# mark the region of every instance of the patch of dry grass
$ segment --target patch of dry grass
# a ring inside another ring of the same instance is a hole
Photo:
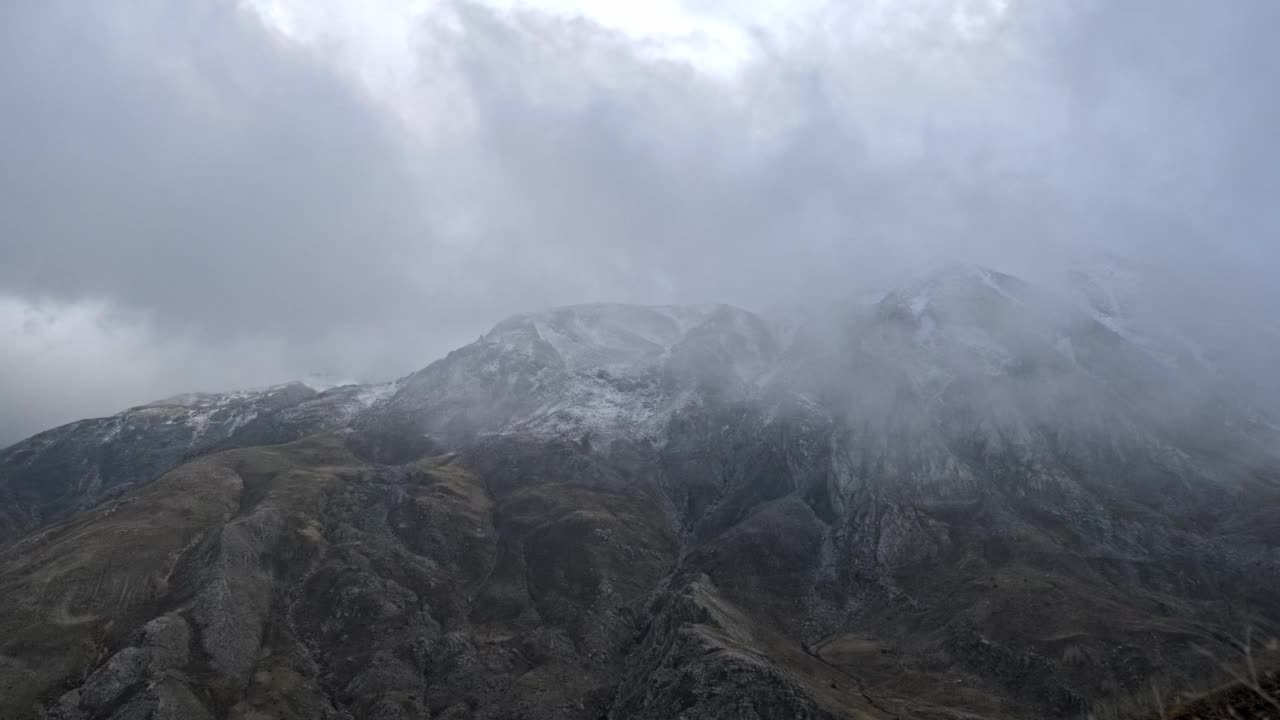
[[[1235,652],[1234,656],[1225,656],[1198,645],[1195,651],[1207,659],[1214,669],[1213,677],[1205,682],[1203,690],[1173,689],[1162,683],[1153,683],[1149,694],[1137,695],[1098,705],[1087,714],[1088,720],[1280,720],[1280,639],[1272,638],[1259,642],[1253,629],[1246,629],[1243,637],[1230,639]]]

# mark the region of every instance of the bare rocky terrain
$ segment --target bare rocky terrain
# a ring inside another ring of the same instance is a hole
[[[1073,718],[1159,687],[1193,686],[1221,671],[1201,650],[1225,656],[1246,626],[1264,637],[1280,632],[1280,442],[1266,416],[1213,392],[1212,369],[1182,348],[1159,344],[1095,306],[980,268],[951,269],[864,307],[831,312],[790,331],[736,307],[578,306],[511,318],[474,343],[391,385],[317,391],[298,385],[230,395],[185,397],[55,429],[0,452],[0,718],[78,719],[709,718]]]

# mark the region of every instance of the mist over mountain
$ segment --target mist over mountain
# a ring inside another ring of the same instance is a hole
[[[1130,703],[1155,687],[1172,698],[1217,679],[1241,626],[1264,637],[1280,629],[1279,425],[1188,337],[1130,314],[1120,276],[1074,273],[1061,291],[979,266],[951,265],[872,299],[768,318],[731,306],[576,305],[517,315],[426,367],[388,384],[312,388],[301,383],[222,394],[186,394],[47,431],[0,452],[0,711],[13,718],[508,718],[976,718],[1069,717]]]
[[[643,12],[611,4],[451,2],[312,3],[278,0],[82,4],[57,0],[7,3],[0,13],[0,155],[0,395],[0,444],[58,424],[181,392],[272,385],[321,371],[341,377],[388,379],[406,375],[514,314],[586,301],[653,305],[727,303],[765,314],[777,305],[819,305],[868,289],[889,290],[948,261],[977,264],[1053,286],[1069,267],[1114,257],[1139,279],[1141,311],[1213,335],[1205,350],[1228,356],[1242,385],[1275,391],[1275,231],[1277,95],[1269,90],[1277,51],[1268,34],[1279,12],[1272,1],[1243,0],[1222,8],[1188,0],[1122,4],[1084,0],[1057,5],[981,0],[787,4],[658,2]]]
[[[1277,2],[914,0],[587,3],[564,0],[102,0],[15,0],[0,4],[0,719],[64,720],[869,718],[922,720],[1254,717],[1280,706],[1280,377],[1279,192]]]

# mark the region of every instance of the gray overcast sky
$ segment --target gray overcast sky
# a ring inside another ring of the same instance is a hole
[[[1036,275],[1100,252],[1138,259],[1207,320],[1275,328],[1280,182],[1279,3],[1268,0],[1072,0],[655,1],[651,2],[356,0],[10,0],[0,10],[0,445],[52,425],[186,390],[215,390],[280,381],[315,371],[378,380],[410,372],[515,312],[576,301],[731,302],[759,308],[849,289],[950,259]]]

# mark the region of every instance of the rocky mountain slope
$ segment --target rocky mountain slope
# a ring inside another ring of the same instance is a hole
[[[1070,717],[1150,688],[1197,684],[1217,670],[1198,649],[1224,650],[1246,625],[1262,635],[1280,630],[1280,442],[1266,417],[1214,394],[1182,351],[1098,316],[1099,308],[981,268],[952,268],[862,307],[838,307],[781,334],[753,313],[730,307],[578,306],[511,318],[469,346],[392,385],[315,391],[297,385],[228,396],[183,398],[49,431],[0,453],[0,498],[8,544],[0,545],[0,718],[1029,718]]]
[[[287,442],[318,432],[346,427],[358,414],[395,390],[394,384],[366,387],[351,385],[319,392],[299,382],[257,390],[217,394],[197,393],[181,395],[127,410],[110,417],[78,421],[37,435],[0,451],[0,542],[85,509],[159,476],[187,459],[217,448]]]

